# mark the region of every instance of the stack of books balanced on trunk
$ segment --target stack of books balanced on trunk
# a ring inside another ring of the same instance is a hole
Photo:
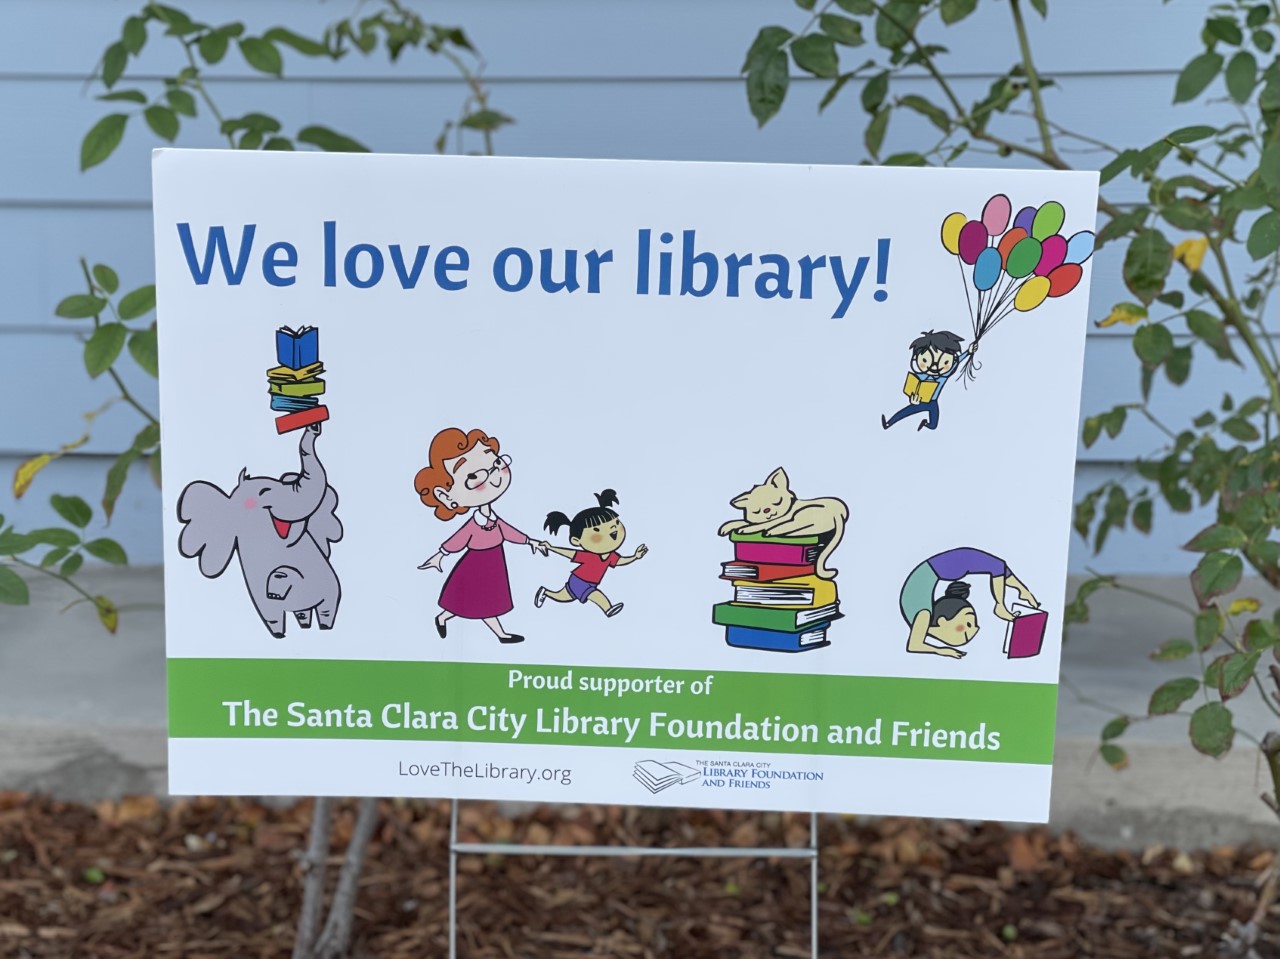
[[[267,371],[271,409],[282,414],[276,417],[276,430],[281,434],[302,428],[328,419],[328,408],[318,400],[327,387],[319,375],[325,370],[319,359],[317,328],[304,326],[296,330],[284,326],[276,331],[276,352],[278,365]]]
[[[722,578],[732,582],[734,590],[734,600],[713,606],[713,622],[726,627],[726,643],[735,647],[788,652],[808,651],[829,645],[828,630],[833,621],[841,616],[835,579],[822,579],[815,573],[815,563],[825,538],[816,536],[776,536],[730,533],[735,553],[734,561],[722,563]]]

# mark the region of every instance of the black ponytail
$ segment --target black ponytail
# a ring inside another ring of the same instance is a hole
[[[594,495],[600,507],[606,509],[617,504],[619,501],[616,491],[612,489],[606,489]]]
[[[571,520],[564,512],[554,511],[547,514],[543,528],[554,535],[563,527],[571,524]]]

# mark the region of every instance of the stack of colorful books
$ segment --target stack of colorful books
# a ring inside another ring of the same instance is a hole
[[[284,326],[276,331],[276,350],[278,366],[267,371],[271,410],[284,414],[276,418],[276,430],[281,434],[327,420],[329,411],[318,399],[326,390],[325,382],[318,376],[325,370],[319,359],[317,328],[304,326],[296,330]]]
[[[713,606],[713,622],[726,627],[726,642],[734,647],[789,652],[807,651],[829,645],[828,628],[840,615],[836,582],[816,576],[815,563],[824,541],[818,536],[777,536],[731,533],[730,540],[734,544],[735,560],[722,564],[722,578],[734,583],[734,600]]]

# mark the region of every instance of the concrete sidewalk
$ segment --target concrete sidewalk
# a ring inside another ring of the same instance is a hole
[[[31,579],[31,607],[0,607],[0,789],[36,790],[81,800],[166,790],[165,677],[161,574],[157,568],[91,570],[83,575],[90,591],[110,596],[124,607],[118,635],[106,634],[88,604],[59,612],[73,598],[60,583],[44,576]],[[1188,744],[1185,717],[1138,723],[1121,741],[1133,761],[1130,769],[1117,774],[1096,758],[1098,731],[1111,714],[1082,701],[1065,685],[1061,692],[1052,822],[1101,844],[1205,846],[1253,838],[1274,843],[1277,821],[1257,797],[1270,786],[1256,749],[1240,734],[1231,753],[1220,762],[1198,755]],[[1187,663],[1153,664],[1147,653],[1165,639],[1190,635],[1190,621],[1175,609],[1142,598],[1109,590],[1094,595],[1092,622],[1073,628],[1064,656],[1064,680],[1086,697],[1142,717],[1151,691],[1166,679],[1195,672]],[[1258,736],[1280,725],[1253,690],[1230,703],[1238,728]],[[1127,582],[1164,596],[1190,601],[1185,580],[1136,578]],[[1268,595],[1261,585],[1253,595]]]

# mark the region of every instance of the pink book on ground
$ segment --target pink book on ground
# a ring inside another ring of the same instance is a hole
[[[1039,655],[1042,648],[1048,617],[1046,612],[1037,610],[1019,614],[1008,627],[1007,652],[1008,658],[1029,658]]]

